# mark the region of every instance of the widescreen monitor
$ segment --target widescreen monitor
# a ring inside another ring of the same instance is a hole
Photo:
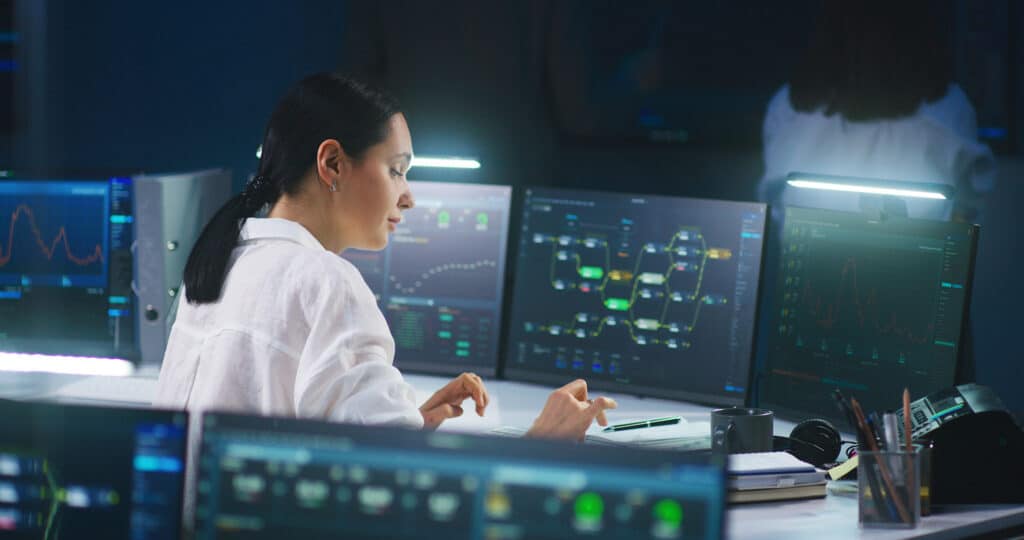
[[[642,395],[675,398],[721,405],[744,405],[750,372],[766,217],[765,204],[559,189],[528,189],[525,195],[515,268],[504,373],[510,379],[558,384],[584,377],[591,387]]]
[[[42,539],[79,538],[177,540],[180,536],[187,421],[185,412],[64,405],[0,400],[0,418],[4,419],[0,433],[0,537],[15,539]]]
[[[451,539],[531,538],[536,539],[607,538],[715,539],[723,537],[725,501],[725,477],[721,466],[685,454],[448,433],[336,424],[315,421],[204,414],[195,533],[197,540],[236,538],[438,538]]]
[[[411,181],[410,187],[416,202],[413,209],[407,210],[383,252],[347,250],[341,255],[355,264],[377,297],[396,342],[395,364],[400,368],[429,373],[452,374],[468,370],[484,375],[494,375],[497,370],[511,192],[510,186]]]
[[[138,360],[136,301],[132,290],[133,268],[132,244],[134,240],[132,180],[124,176],[100,180],[0,180],[0,344],[0,351],[92,357],[105,357]]]
[[[816,209],[786,208],[773,305],[767,306],[766,349],[758,363],[756,396],[759,405],[797,419],[813,416],[845,420],[831,397],[834,389],[859,401],[866,412],[898,409],[904,388],[908,388],[915,399],[955,384],[958,362],[964,350],[964,335],[979,227],[970,224],[875,216]]]

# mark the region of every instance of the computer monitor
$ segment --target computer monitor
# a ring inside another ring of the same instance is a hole
[[[954,385],[969,299],[979,227],[975,225],[889,217],[884,220],[863,214],[787,207],[781,236],[779,265],[772,306],[767,306],[766,346],[757,370],[756,397],[759,405],[795,419],[823,417],[845,421],[831,397],[833,388],[858,399],[866,412],[891,410],[900,406],[903,389],[908,387],[915,398]]]
[[[24,180],[0,179],[0,321],[0,351],[67,355],[87,357],[109,357],[136,360],[138,355],[135,297],[132,290],[133,262],[132,256],[133,228],[132,182],[130,178],[116,177],[96,180]]]
[[[180,535],[187,419],[184,412],[65,405],[0,400],[0,418],[4,418],[0,441],[0,537],[17,539],[64,538],[145,539],[178,539]]]
[[[411,181],[410,186],[416,202],[415,207],[405,212],[403,221],[392,235],[387,249],[377,252],[346,250],[342,255],[356,265],[377,297],[396,341],[396,365],[400,368],[436,374],[449,374],[471,370],[483,375],[494,375],[497,370],[511,192],[510,186]]]
[[[209,414],[203,416],[202,446],[199,467],[195,536],[197,540],[224,538],[436,538],[453,539],[516,538],[672,538],[713,539],[722,537],[725,491],[723,468],[684,454],[460,434],[334,424],[310,421]]]
[[[525,195],[521,232],[515,266],[512,306],[504,374],[511,379],[559,384],[583,376],[593,388],[727,405],[744,405],[752,355],[766,213],[765,204],[555,189],[529,189]]]

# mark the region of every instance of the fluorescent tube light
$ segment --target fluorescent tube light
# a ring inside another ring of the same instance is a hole
[[[24,372],[44,372],[65,374],[88,375],[129,376],[134,372],[134,365],[129,361],[115,358],[81,357],[0,352],[0,370]]]
[[[952,197],[953,193],[952,186],[934,183],[923,183],[880,179],[825,175],[810,173],[792,172],[787,177],[787,184],[794,187],[811,189],[899,197],[920,198],[936,200],[946,200]]]
[[[475,159],[448,157],[439,157],[415,156],[412,161],[411,167],[425,167],[444,168],[467,169],[478,169],[482,166],[479,161]]]

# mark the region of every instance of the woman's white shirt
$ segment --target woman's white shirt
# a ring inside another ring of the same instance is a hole
[[[421,428],[423,423],[412,389],[393,365],[394,341],[373,294],[354,265],[325,249],[302,225],[285,219],[247,219],[231,259],[219,301],[200,305],[182,302],[168,342],[160,374],[154,406],[192,411],[219,410],[369,424],[387,424]]]
[[[765,171],[758,189],[759,199],[776,205],[834,209],[859,212],[859,195],[787,187],[784,182],[789,172],[803,172],[954,185],[963,197],[992,190],[995,176],[994,157],[987,146],[977,141],[975,113],[963,91],[954,83],[940,100],[921,105],[915,114],[901,118],[863,122],[848,121],[839,114],[826,115],[823,110],[802,113],[791,106],[788,85],[781,87],[768,105],[763,127],[763,138]],[[953,206],[950,202],[913,199],[907,202],[908,217],[948,220]]]
[[[189,438],[182,524],[190,530],[194,518],[201,412],[215,410],[369,424],[388,424],[420,429],[424,425],[412,389],[393,365],[394,340],[370,290],[354,265],[327,250],[303,226],[289,220],[249,218],[241,230],[238,247],[233,250],[219,301],[200,305],[181,302],[163,360],[153,405],[160,408],[187,409],[190,413]]]

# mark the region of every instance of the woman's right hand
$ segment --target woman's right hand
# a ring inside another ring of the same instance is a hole
[[[579,378],[554,391],[549,397],[543,409],[525,436],[529,437],[567,439],[580,442],[595,418],[600,426],[607,426],[607,420],[604,413],[605,409],[614,409],[617,405],[615,401],[604,396],[593,399],[588,399],[586,382]]]
[[[461,416],[463,412],[461,405],[464,400],[470,398],[474,400],[477,414],[482,417],[489,402],[489,396],[481,378],[475,374],[466,372],[461,374],[439,390],[420,407],[421,414],[424,420],[424,428],[430,430],[436,429],[444,420]]]

